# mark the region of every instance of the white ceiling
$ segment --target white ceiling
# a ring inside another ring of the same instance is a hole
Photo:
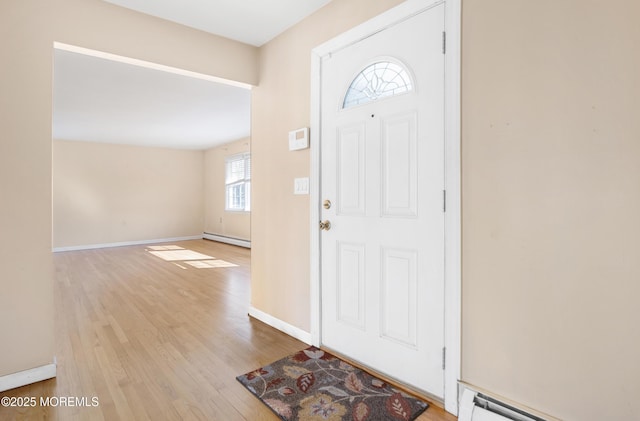
[[[53,138],[58,139],[188,149],[205,149],[250,136],[250,89],[134,65],[56,48],[54,56]],[[256,46],[260,46],[324,5],[331,0],[104,0],[111,3]]]
[[[250,136],[250,90],[228,85],[67,51],[56,49],[54,55],[53,139],[87,141],[185,149],[204,149]]]
[[[256,46],[262,45],[326,4],[331,0],[104,0],[111,3],[218,35]]]

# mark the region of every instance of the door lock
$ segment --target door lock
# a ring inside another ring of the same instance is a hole
[[[321,230],[323,230],[327,231],[331,229],[331,222],[328,220],[324,220],[326,221],[320,221],[319,226]]]
[[[330,209],[332,205],[331,201],[327,199],[323,203],[323,207],[328,210],[329,209]]]

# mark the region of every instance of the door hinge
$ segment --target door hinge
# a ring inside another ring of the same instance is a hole
[[[443,212],[446,212],[446,190],[443,190]]]
[[[446,347],[443,347],[442,350],[442,369],[445,370],[446,364]]]
[[[442,33],[442,53],[445,54],[446,54],[446,33],[444,30]]]

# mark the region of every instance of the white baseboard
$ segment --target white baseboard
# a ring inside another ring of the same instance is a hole
[[[312,338],[310,333],[289,324],[257,309],[253,307],[250,307],[249,312],[249,316],[259,320],[266,324],[291,336],[307,344],[312,345]]]
[[[117,247],[136,245],[152,244],[156,243],[171,242],[201,239],[204,237],[201,235],[194,235],[196,236],[191,236],[167,238],[160,239],[146,240],[122,242],[99,244],[85,245],[65,247],[57,247],[53,248],[53,252],[57,252],[74,251],[95,249]]]
[[[242,240],[240,239],[213,234],[207,233],[203,233],[203,238],[210,240],[229,244],[247,248],[251,249],[251,242],[246,240]]]
[[[3,376],[0,376],[0,392],[31,384],[56,377],[56,363],[46,365],[23,371]]]

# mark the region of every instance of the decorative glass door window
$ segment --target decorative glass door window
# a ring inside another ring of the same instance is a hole
[[[229,156],[226,160],[226,211],[250,211],[251,162],[250,153]]]
[[[413,85],[408,72],[401,65],[387,61],[373,63],[367,67],[358,74],[352,82],[348,89],[343,102],[343,109],[363,104],[374,101],[380,98],[393,96],[411,91],[413,90]]]

